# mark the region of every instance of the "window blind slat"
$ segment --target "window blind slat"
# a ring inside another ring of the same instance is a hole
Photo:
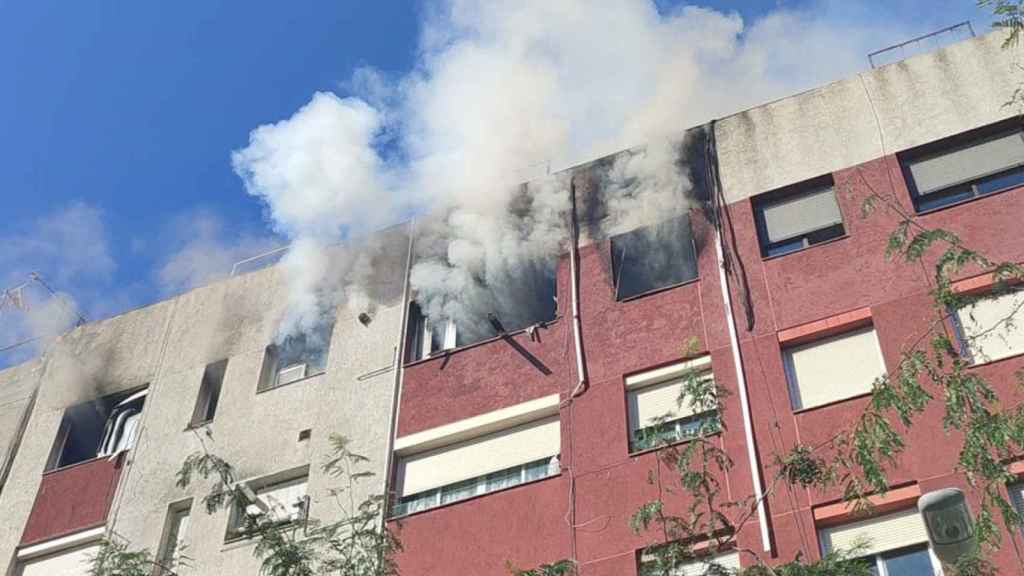
[[[836,550],[850,550],[857,548],[858,555],[865,556],[928,542],[927,532],[923,519],[915,507],[900,512],[820,530],[819,534],[822,550],[827,553]]]
[[[958,317],[972,355],[977,362],[998,360],[1024,352],[1024,291],[1015,291],[980,300],[959,310]],[[1011,316],[1014,321],[1009,324],[1003,321]]]
[[[830,187],[785,199],[764,207],[763,212],[769,243],[774,243],[797,237],[810,232],[842,223],[842,216],[835,197],[834,188]]]
[[[100,548],[100,544],[94,544],[61,553],[32,560],[24,563],[20,576],[85,576],[89,573],[91,565],[91,558],[98,553]]]
[[[789,349],[784,352],[791,387],[794,397],[794,407],[798,409],[808,408],[870,392],[874,380],[886,372],[874,327],[869,327]]]
[[[944,189],[952,185],[1006,169],[1024,161],[1024,138],[1020,132],[1012,133],[918,161],[911,161],[907,164],[918,193],[924,195]]]
[[[693,561],[679,567],[671,573],[674,576],[706,576],[710,567],[710,563],[699,561]],[[717,566],[733,570],[737,570],[741,569],[739,553],[734,552],[719,555],[714,558],[714,562]]]
[[[401,458],[398,463],[397,479],[402,497],[477,477],[559,454],[561,450],[560,426],[558,416],[554,415],[526,424],[453,445]]]
[[[688,400],[684,398],[681,406],[678,401],[683,390],[684,380],[672,380],[663,383],[647,386],[629,391],[627,395],[627,405],[630,425],[634,431],[653,425],[662,417],[668,415],[667,421],[688,417],[695,413]]]

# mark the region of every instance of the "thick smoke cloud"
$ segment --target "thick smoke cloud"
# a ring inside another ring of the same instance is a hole
[[[284,332],[308,325],[326,308],[323,246],[415,213],[427,214],[412,280],[419,301],[434,320],[449,317],[479,326],[487,312],[497,312],[506,324],[518,324],[525,293],[550,279],[552,263],[564,245],[568,181],[548,175],[576,163],[642,144],[642,152],[622,157],[609,171],[608,185],[623,192],[609,204],[609,225],[621,229],[684,211],[691,177],[675,160],[683,130],[712,119],[864,68],[866,52],[912,34],[893,20],[853,17],[843,3],[818,3],[802,11],[779,9],[749,24],[735,14],[687,5],[663,12],[652,0],[610,0],[599,5],[583,0],[500,2],[481,0],[453,0],[431,4],[425,11],[417,62],[413,70],[399,79],[362,68],[347,85],[355,95],[346,99],[320,92],[291,118],[255,129],[247,147],[233,154],[234,165],[250,193],[264,199],[274,230],[296,242],[284,265],[290,269],[292,314],[283,325]]]

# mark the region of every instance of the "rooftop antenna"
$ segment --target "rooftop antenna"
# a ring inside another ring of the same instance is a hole
[[[31,299],[27,297],[26,289],[33,285],[38,285],[45,291],[49,298],[54,299],[71,316],[75,317],[75,327],[80,326],[88,322],[85,316],[67,302],[65,298],[55,291],[49,285],[38,272],[31,272],[28,276],[28,280],[10,288],[0,290],[0,318],[6,313],[29,313],[33,307]],[[38,340],[39,336],[34,336],[0,347],[0,354]]]

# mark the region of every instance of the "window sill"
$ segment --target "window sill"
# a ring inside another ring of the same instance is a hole
[[[312,374],[310,374],[304,377],[284,384],[280,384],[270,387],[262,388],[264,389],[257,388],[256,394],[258,395],[280,389],[325,375],[327,370],[323,370]]]
[[[387,518],[387,522],[398,522],[411,517],[436,511],[494,495],[524,487],[534,485],[549,480],[561,477],[563,472],[532,480],[515,485],[476,495],[455,501],[401,515],[391,516]]]
[[[816,248],[835,243],[848,239],[851,236],[847,233],[833,238],[791,251],[780,254],[766,256],[762,256],[762,261],[765,262],[772,261],[796,254],[805,252]]]
[[[189,423],[182,431],[187,432],[198,430],[207,427],[213,423],[213,419],[203,421],[199,422]]]
[[[1024,351],[998,358],[986,360],[979,362],[971,362],[969,366],[970,369],[979,368],[997,364],[1006,361],[1024,357]]]
[[[925,216],[988,198],[1019,189],[1024,188],[1024,186],[1018,185],[1011,186],[983,194],[980,194],[972,197],[936,207],[923,210],[918,210],[915,205],[915,214],[918,216]]]
[[[622,303],[630,302],[677,288],[699,282],[700,278],[699,276],[695,277],[695,278],[678,283],[653,289],[639,294],[633,295],[616,300],[617,302]]]
[[[695,440],[698,437],[691,437],[674,441],[670,443],[662,444],[634,451],[629,452],[629,457],[637,457],[656,452],[661,450],[675,447],[687,444]],[[720,429],[712,433],[707,434],[704,438],[720,437],[724,430]]]
[[[457,347],[439,351],[426,357],[404,363],[402,367],[411,367],[442,359],[454,354],[502,340],[509,337],[514,337],[526,333],[529,327],[512,331],[476,342]],[[533,324],[538,328],[547,328],[557,323],[563,317],[557,314],[553,319]]]
[[[831,401],[827,403],[805,408],[791,410],[794,415],[799,415],[826,408],[835,406],[844,403],[853,401],[859,399],[868,398],[873,394],[873,390],[868,392]]]

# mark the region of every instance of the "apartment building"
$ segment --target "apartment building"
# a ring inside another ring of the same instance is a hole
[[[628,519],[644,503],[664,494],[649,478],[671,476],[647,439],[657,416],[672,414],[655,435],[681,443],[703,422],[721,422],[715,440],[736,464],[722,480],[725,500],[764,495],[773,460],[796,444],[819,444],[864,409],[873,378],[895,367],[901,352],[927,325],[931,308],[929,270],[887,261],[884,246],[899,217],[886,208],[861,216],[864,199],[878,194],[925,225],[947,228],[995,260],[1024,260],[1024,243],[1018,231],[1024,209],[1024,140],[1016,110],[1003,105],[1018,85],[1014,52],[1001,49],[1002,35],[994,32],[692,128],[681,153],[694,186],[682,215],[617,226],[607,221],[607,158],[570,169],[575,234],[559,257],[543,304],[511,326],[494,317],[489,337],[423,315],[406,279],[429,227],[411,223],[383,232],[369,250],[375,276],[367,311],[340,305],[312,342],[273,344],[286,270],[277,266],[251,272],[71,332],[39,360],[0,372],[0,447],[6,447],[0,479],[0,556],[10,575],[75,574],[99,537],[111,533],[164,556],[185,543],[201,574],[253,574],[252,541],[233,533],[231,513],[207,515],[199,502],[203,487],[176,488],[173,475],[187,455],[207,445],[237,465],[256,493],[273,493],[329,519],[328,483],[316,466],[328,452],[328,433],[342,433],[373,461],[379,480],[366,490],[391,496],[388,524],[403,543],[398,559],[402,574],[488,576],[574,557],[585,576],[643,574],[643,547],[659,541],[659,534],[633,534]],[[719,561],[737,567],[753,562],[746,549],[774,563],[818,555],[869,538],[865,555],[887,576],[942,574],[915,508],[917,496],[938,488],[967,486],[955,469],[956,444],[943,438],[939,411],[929,410],[909,433],[907,450],[871,517],[853,516],[837,491],[773,490]],[[1024,336],[1008,329],[970,352],[978,370],[1016,400],[1014,372],[1024,367]],[[677,405],[681,375],[695,370],[725,391],[716,408],[699,412]],[[987,301],[948,328],[966,334],[1017,302],[1014,295]],[[984,275],[961,277],[959,289],[983,292],[991,282]],[[1008,575],[1018,568],[1009,545],[995,559]],[[1020,485],[1006,487],[1019,503]]]
[[[628,519],[644,503],[668,495],[648,480],[652,474],[667,485],[672,472],[642,440],[655,415],[674,414],[656,433],[681,443],[702,422],[715,417],[724,425],[716,440],[736,464],[722,483],[724,501],[763,495],[775,459],[797,443],[813,446],[825,441],[865,407],[873,378],[895,367],[901,352],[926,328],[931,308],[929,270],[888,261],[884,248],[899,216],[884,207],[862,218],[863,201],[875,193],[927,226],[945,227],[996,260],[1024,260],[1024,242],[1017,231],[1024,211],[1024,142],[1016,109],[1004,105],[1020,78],[1013,73],[1015,52],[1001,49],[1001,34],[988,34],[724,118],[689,132],[684,160],[694,183],[694,207],[681,219],[645,222],[648,227],[592,233],[606,198],[601,160],[572,170],[580,235],[577,257],[568,249],[557,268],[557,314],[529,331],[520,331],[427,357],[407,356],[399,405],[392,524],[406,548],[399,561],[405,574],[504,574],[508,563],[525,568],[573,557],[586,576],[642,574],[642,548],[660,541],[660,533],[635,535]],[[851,514],[838,491],[778,490],[767,496],[758,515],[737,533],[737,550],[717,559],[726,567],[751,565],[749,550],[772,562],[811,558],[865,539],[878,574],[941,574],[915,506],[918,495],[938,488],[967,486],[955,469],[957,444],[944,438],[938,410],[929,410],[910,432],[906,453],[890,477],[892,488],[868,519]],[[988,339],[973,361],[1007,398],[1019,399],[1013,374],[1023,366],[1024,338],[1018,330]],[[698,413],[677,405],[681,374],[698,369],[727,392],[715,410]],[[1014,296],[985,302],[949,330],[965,330],[1012,307]],[[722,244],[708,215],[714,199],[724,206]],[[996,559],[1007,575],[1020,569],[1008,544]],[[985,290],[989,279],[963,277],[962,289]],[[720,187],[705,178],[707,163],[717,163]],[[723,249],[730,257],[728,277],[722,272]],[[577,328],[582,354],[577,362],[574,340]],[[698,564],[680,574],[702,574]],[[685,350],[692,337],[698,349]]]
[[[350,438],[352,450],[371,458],[367,470],[376,476],[357,485],[358,497],[382,493],[397,369],[397,348],[403,324],[408,228],[406,224],[377,234],[367,245],[351,248],[373,263],[374,274],[363,285],[369,302],[365,310],[342,304],[326,315],[319,338],[287,339],[276,344],[275,331],[285,301],[286,269],[277,266],[242,274],[162,302],[74,329],[36,362],[4,371],[6,390],[35,389],[35,403],[20,435],[20,446],[0,496],[0,561],[6,574],[29,575],[87,574],[83,561],[95,552],[101,536],[115,535],[136,549],[147,548],[160,560],[184,553],[195,574],[255,574],[260,567],[252,552],[254,542],[239,532],[239,514],[234,509],[208,515],[201,501],[211,484],[198,479],[187,489],[176,487],[176,473],[188,455],[205,449],[234,464],[237,474],[260,499],[275,502],[270,512],[286,520],[306,514],[328,522],[340,515],[329,492],[338,483],[319,468],[331,453],[330,433]],[[12,419],[3,421],[5,438]],[[25,403],[18,400],[4,415]]]

